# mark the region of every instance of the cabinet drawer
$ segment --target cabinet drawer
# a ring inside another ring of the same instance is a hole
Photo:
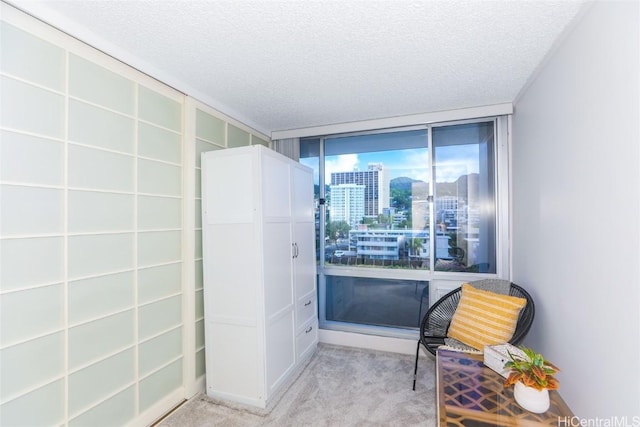
[[[306,297],[302,299],[298,300],[296,310],[297,319],[296,320],[297,330],[300,331],[302,325],[307,323],[311,318],[317,318],[316,311],[317,306],[315,294],[311,294]]]
[[[312,321],[305,324],[303,330],[299,332],[296,338],[296,360],[303,358],[312,350],[317,342],[318,332],[317,324],[317,319],[313,319]]]

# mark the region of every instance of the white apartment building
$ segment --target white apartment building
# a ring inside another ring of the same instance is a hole
[[[353,184],[330,185],[331,197],[331,204],[330,219],[332,222],[339,221],[346,221],[353,228],[355,229],[365,215],[365,185]]]

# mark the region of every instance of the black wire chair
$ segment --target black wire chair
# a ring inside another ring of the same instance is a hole
[[[420,330],[420,335],[417,346],[415,364],[413,383],[413,390],[415,390],[417,375],[419,353],[421,345],[435,356],[438,347],[445,344],[445,340],[451,320],[460,300],[461,294],[461,286],[446,294],[432,305],[427,311],[421,323]],[[533,299],[522,287],[510,282],[509,295],[517,297],[525,298],[527,302],[520,312],[517,324],[513,335],[509,342],[514,345],[518,344],[524,339],[530,328],[534,318],[535,312],[535,305]],[[483,288],[477,285],[484,281],[470,282],[474,287]]]

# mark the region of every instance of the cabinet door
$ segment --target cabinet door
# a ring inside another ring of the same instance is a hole
[[[265,148],[262,160],[262,192],[264,215],[266,220],[273,218],[287,218],[291,216],[291,192],[290,185],[292,179],[290,175],[290,170],[288,162],[276,153],[270,153]]]
[[[294,225],[294,235],[296,250],[296,255],[294,259],[294,278],[296,299],[303,299],[316,289],[316,267],[315,244],[315,222],[296,222]]]
[[[267,323],[274,316],[293,306],[294,301],[293,290],[293,269],[292,265],[294,254],[294,249],[291,238],[291,226],[289,222],[269,222],[264,224],[264,248],[263,257],[265,312]],[[253,245],[256,243],[248,241],[246,245]]]
[[[296,360],[296,349],[294,325],[294,314],[293,309],[284,312],[267,322],[266,329],[266,380],[268,399],[272,394],[286,379],[290,372],[294,369]]]
[[[314,292],[316,285],[315,217],[313,194],[313,174],[308,168],[297,164],[291,166],[293,179],[292,186],[293,237],[295,243],[296,255],[294,259],[294,278],[296,298],[299,299],[307,297],[309,293]]]
[[[291,164],[292,188],[292,198],[293,200],[292,213],[295,220],[304,220],[314,222],[315,215],[314,200],[314,188],[313,175],[311,170],[299,164]]]

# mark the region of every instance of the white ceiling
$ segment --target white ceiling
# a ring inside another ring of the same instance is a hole
[[[9,0],[12,4],[39,17],[233,117],[268,134],[272,131],[512,102],[563,31],[584,5],[584,1],[481,1],[477,0],[421,1],[388,0],[380,1],[294,1],[239,0],[233,1],[122,0],[60,1]]]

